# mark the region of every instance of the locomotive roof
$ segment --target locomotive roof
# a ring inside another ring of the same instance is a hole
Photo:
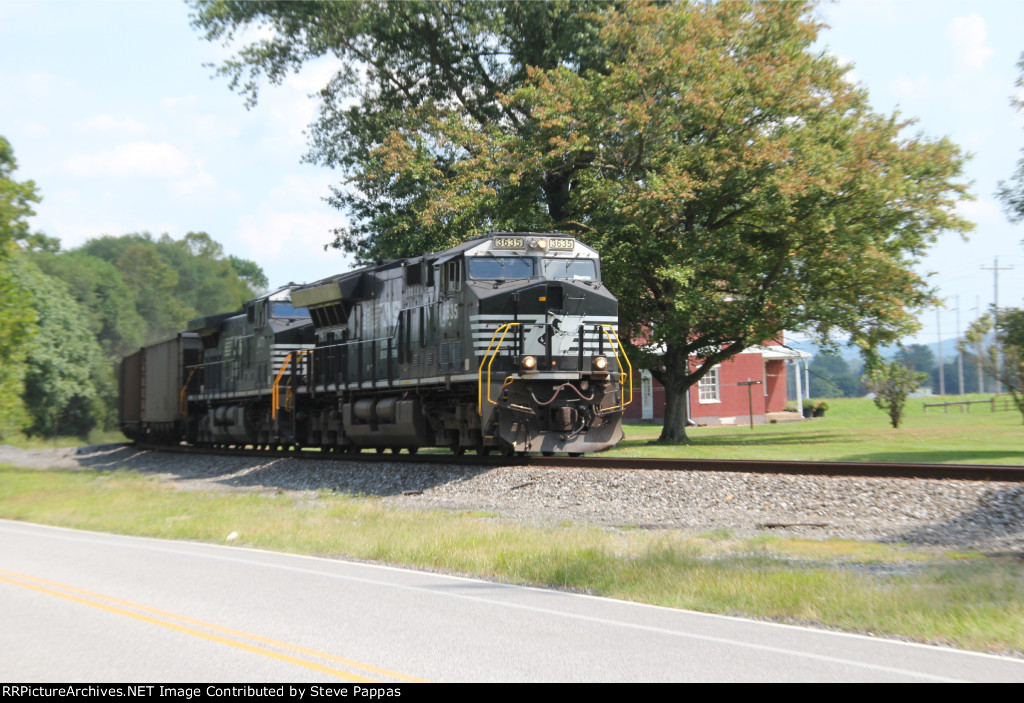
[[[521,237],[526,238],[549,237],[575,239],[569,235],[557,232],[540,233],[536,232],[503,232],[491,232],[468,239],[460,244],[445,250],[402,259],[381,260],[376,264],[325,278],[315,282],[295,287],[292,291],[292,300],[298,307],[306,307],[341,300],[362,300],[371,297],[372,281],[381,274],[388,271],[424,261],[443,263],[468,251],[477,248],[496,237]]]
[[[221,324],[227,319],[245,314],[246,307],[255,301],[266,300],[273,302],[289,302],[291,298],[291,292],[298,287],[295,283],[290,283],[271,292],[247,301],[240,309],[235,311],[205,316],[188,321],[187,330],[203,335],[210,334],[219,329]]]

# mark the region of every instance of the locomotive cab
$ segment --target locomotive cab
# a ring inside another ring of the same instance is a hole
[[[617,337],[617,302],[600,281],[600,261],[595,251],[570,237],[514,233],[492,237],[489,242],[465,255],[467,284],[477,299],[476,314],[469,315],[478,367],[478,410],[485,435],[516,452],[539,451],[548,455],[557,451],[578,454],[606,449],[621,440],[621,411],[630,398],[623,396],[623,389],[629,389],[629,366]]]

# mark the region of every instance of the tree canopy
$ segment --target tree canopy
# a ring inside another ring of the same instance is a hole
[[[809,397],[820,398],[852,397],[864,394],[859,379],[851,370],[847,361],[839,353],[827,352],[815,355],[809,367]]]
[[[221,245],[204,232],[189,232],[179,241],[165,235],[155,239],[147,233],[99,237],[72,251],[62,251],[59,239],[30,231],[29,220],[40,197],[33,181],[15,181],[16,162],[10,144],[0,136],[0,398],[0,439],[19,430],[45,435],[59,433],[84,435],[97,426],[112,430],[116,418],[115,362],[138,347],[182,329],[188,319],[203,315],[237,310],[268,282],[256,263],[225,254]]]
[[[4,137],[0,136],[0,258],[5,258],[10,255],[12,244],[30,238],[28,218],[35,214],[32,205],[41,201],[33,181],[15,181],[12,174],[18,169],[12,146]]]
[[[865,382],[869,390],[875,394],[874,404],[889,415],[892,428],[898,429],[902,420],[905,403],[910,394],[919,388],[921,382],[927,378],[926,374],[905,367],[897,358],[887,363],[876,361],[872,364],[865,376]]]
[[[17,166],[12,147],[6,139],[0,136],[0,397],[4,398],[0,406],[0,438],[27,423],[27,413],[21,398],[23,388],[24,366],[27,345],[37,330],[35,311],[24,304],[20,292],[20,276],[12,260],[18,249],[17,244],[30,236],[28,218],[33,215],[32,204],[39,202],[40,198],[32,181],[17,182],[13,176]]]
[[[224,255],[223,247],[204,232],[190,232],[178,241],[165,234],[157,238],[146,232],[115,236],[104,236],[90,240],[69,254],[61,254],[57,258],[75,256],[93,260],[93,268],[105,263],[118,270],[117,284],[112,278],[106,285],[123,285],[131,304],[144,322],[142,341],[151,342],[180,330],[188,319],[204,315],[237,310],[268,282],[261,268],[252,261]],[[110,343],[122,348],[139,345],[138,336],[133,333],[134,319],[126,312],[127,317],[107,318],[108,330],[114,321],[127,328],[113,336]],[[60,262],[43,263],[44,270],[57,270]],[[89,275],[80,266],[76,277]],[[118,305],[118,300],[110,300],[107,305]]]
[[[1024,221],[1024,149],[1022,149],[1022,158],[1018,161],[1016,171],[1008,182],[1000,182],[997,196],[1003,203],[1011,222],[1019,222]],[[1024,89],[1024,52],[1017,65],[1021,72],[1016,82],[1016,87]],[[1019,110],[1024,110],[1024,99],[1014,98],[1011,102]]]
[[[341,67],[322,91],[307,158],[340,169],[345,179],[331,198],[353,218],[335,242],[365,258],[419,254],[492,229],[569,231],[602,251],[605,280],[619,298],[624,336],[638,358],[668,389],[664,442],[685,440],[685,391],[715,365],[786,330],[808,331],[827,342],[840,330],[866,348],[897,339],[915,324],[909,310],[930,300],[930,290],[912,268],[942,230],[966,231],[971,226],[952,211],[967,190],[959,181],[964,156],[953,143],[907,132],[912,122],[872,111],[865,90],[846,81],[838,60],[812,48],[820,30],[810,2],[735,1],[714,3],[422,2],[275,4],[198,0],[194,22],[211,39],[229,39],[258,24],[271,28],[220,68],[254,102],[261,77],[275,82],[313,58],[333,54]]]
[[[979,357],[985,372],[993,377],[1007,389],[1024,420],[1024,308],[1002,308],[982,316],[970,325],[961,346],[966,349],[971,344],[981,346],[989,334],[994,333],[994,343]]]

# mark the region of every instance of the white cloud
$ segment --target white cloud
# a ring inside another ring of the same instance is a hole
[[[251,257],[257,260],[264,261],[279,258],[289,258],[293,254],[319,251],[331,238],[330,231],[344,223],[340,214],[312,211],[271,211],[267,209],[256,215],[245,217],[238,231],[238,239],[245,244]]]
[[[233,140],[238,137],[241,131],[236,123],[211,114],[203,114],[188,117],[189,132],[196,137],[210,139],[224,139]]]
[[[892,82],[891,89],[900,99],[915,98],[927,96],[932,92],[933,87],[933,83],[930,76],[923,76],[915,79],[906,77],[901,77]]]
[[[183,106],[195,104],[197,101],[197,96],[194,94],[190,94],[183,97],[170,96],[164,98],[160,101],[163,107],[168,110],[174,110]]]
[[[123,133],[142,134],[149,131],[148,126],[130,117],[119,118],[108,114],[99,114],[79,123],[76,128],[83,131],[114,132]]]
[[[324,57],[308,63],[299,73],[289,75],[282,84],[306,95],[317,93],[325,87],[331,79],[343,66],[341,61],[333,57]]]
[[[327,209],[276,208],[268,206],[243,218],[230,239],[225,242],[225,248],[260,265],[267,275],[272,287],[291,282],[310,282],[350,270],[353,265],[349,256],[338,250],[324,248],[333,238],[332,231],[346,223],[340,212]]]
[[[16,104],[22,100],[34,103],[47,101],[59,95],[62,88],[56,75],[44,70],[35,70],[22,74],[0,74],[0,84],[3,88],[5,95],[4,100],[11,100]]]
[[[330,194],[330,186],[337,184],[340,179],[339,175],[332,172],[319,172],[315,173],[300,174],[296,173],[284,174],[283,182],[269,193],[272,202],[283,204],[305,206],[312,202],[317,202]]]
[[[994,50],[986,44],[987,32],[984,18],[979,13],[973,13],[965,17],[956,17],[951,21],[947,30],[947,35],[952,43],[957,60],[965,68],[973,70],[980,70],[988,59],[994,55]]]
[[[1003,216],[999,205],[991,200],[981,197],[971,201],[959,201],[955,207],[956,213],[961,216],[977,225],[994,224],[1003,224]]]
[[[217,180],[210,174],[201,170],[185,178],[175,181],[171,187],[172,191],[177,195],[183,196],[208,195],[217,190],[218,186]]]
[[[260,108],[274,124],[271,128],[274,135],[273,144],[268,144],[267,148],[282,149],[298,152],[306,147],[306,128],[317,119],[320,104],[318,92],[324,88],[341,65],[336,59],[326,57],[306,65],[299,73],[289,75],[280,86],[264,86],[260,93]]]
[[[120,144],[110,149],[91,154],[76,154],[65,160],[61,166],[71,175],[83,177],[128,177],[181,178],[189,172],[193,165],[192,160],[182,151],[170,143],[160,142],[139,141],[125,144]]]

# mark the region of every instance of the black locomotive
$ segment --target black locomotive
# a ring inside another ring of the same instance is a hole
[[[617,302],[600,281],[600,261],[596,251],[568,236],[530,233],[490,233],[443,252],[385,262],[306,285],[292,285],[247,303],[240,312],[198,318],[173,339],[144,348],[124,360],[121,376],[122,431],[133,439],[206,445],[307,446],[346,451],[447,447],[459,454],[466,450],[581,454],[610,448],[622,438],[622,409],[631,399],[631,369],[617,337]]]

